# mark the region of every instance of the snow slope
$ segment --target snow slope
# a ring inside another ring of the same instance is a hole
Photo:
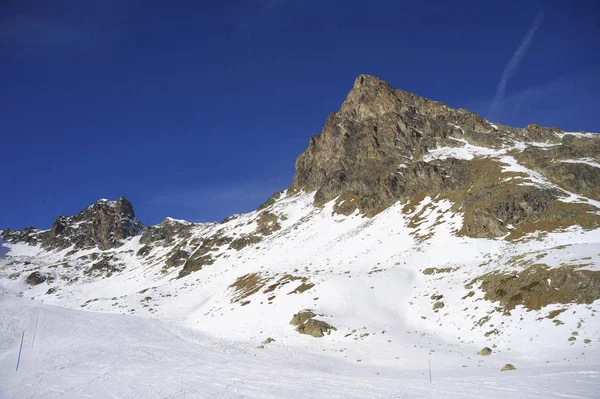
[[[277,340],[261,350],[246,342],[232,341],[203,334],[175,323],[140,317],[84,312],[45,305],[40,306],[40,302],[4,296],[0,298],[0,324],[3,333],[0,339],[0,397],[5,398],[268,398],[368,398],[504,398],[508,396],[523,398],[595,398],[600,388],[600,372],[596,356],[593,361],[580,359],[567,364],[544,363],[539,360],[546,354],[533,352],[519,358],[520,368],[516,371],[501,373],[497,369],[515,358],[504,353],[477,360],[473,355],[474,347],[436,347],[435,352],[423,352],[418,357],[404,351],[386,353],[389,361],[359,362],[313,348],[309,350],[293,340]],[[26,338],[19,372],[14,370],[21,333],[25,328]],[[431,337],[411,336],[403,344],[429,345]],[[429,383],[428,362],[432,362],[432,383]],[[32,334],[35,330],[37,334],[35,345],[31,347]],[[39,323],[36,331],[35,325],[39,314]]]
[[[525,240],[475,239],[454,234],[462,225],[462,216],[448,201],[428,197],[410,209],[398,203],[375,217],[332,215],[333,202],[319,209],[312,206],[312,194],[299,193],[282,197],[269,211],[280,217],[281,229],[259,243],[238,251],[225,247],[217,248],[215,262],[179,280],[176,271],[160,271],[170,247],[154,247],[155,265],[134,255],[140,247],[139,236],[129,240],[120,248],[106,251],[125,262],[124,270],[109,277],[94,277],[84,274],[86,262],[68,258],[69,267],[61,266],[69,249],[51,253],[23,244],[8,244],[11,262],[5,263],[0,287],[5,293],[1,307],[1,397],[282,397],[503,397],[509,392],[519,392],[519,397],[561,396],[593,397],[599,386],[596,371],[600,365],[598,304],[551,305],[538,310],[512,309],[510,317],[496,310],[497,304],[483,300],[483,292],[473,286],[474,295],[469,297],[466,285],[481,274],[501,268],[515,273],[540,260],[555,268],[566,262],[591,270],[600,269],[600,231],[576,228],[536,235]],[[299,334],[288,324],[293,314],[308,307],[338,329],[319,339]],[[214,235],[216,230],[231,236],[253,231],[259,212],[253,212],[219,225],[200,226],[193,234]],[[42,270],[55,276],[55,281],[30,287],[22,280],[5,277],[28,261],[30,270]],[[248,273],[260,275],[265,285],[241,300],[231,284]],[[21,371],[14,373],[19,333],[25,328],[27,336]],[[294,293],[302,282],[295,280],[268,288],[290,273],[315,285],[303,292]],[[32,325],[44,299],[37,345],[31,350]],[[553,310],[564,309],[558,325],[546,316]],[[474,354],[485,345],[494,348],[490,358]],[[432,358],[435,382],[428,384],[427,363]],[[62,309],[49,304],[106,313],[137,314],[143,317]],[[443,308],[434,310],[432,297],[442,295]],[[519,370],[501,373],[500,367],[511,362]],[[444,274],[424,274],[427,268],[449,269]],[[257,348],[269,337],[276,340],[262,349]],[[56,294],[45,294],[51,286],[60,287]],[[24,299],[13,297],[23,291]]]

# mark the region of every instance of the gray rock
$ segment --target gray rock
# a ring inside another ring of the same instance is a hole
[[[26,278],[26,281],[29,285],[34,286],[44,283],[47,279],[47,277],[43,275],[38,271],[36,271],[32,273]]]
[[[83,248],[97,247],[102,250],[118,247],[122,245],[121,240],[138,234],[143,226],[140,221],[136,219],[132,204],[126,199],[122,197],[115,201],[101,200],[73,216],[61,216],[57,217],[49,230],[40,234],[43,247],[47,249],[63,249],[73,245],[78,249]]]
[[[541,170],[558,184],[594,198],[600,195],[600,170],[580,164],[551,164],[553,151],[570,156],[600,157],[600,151],[595,143],[590,150],[578,141],[600,143],[600,139],[575,139],[567,135],[559,140],[560,129],[530,125],[523,129],[500,126],[494,127],[480,116],[462,109],[453,109],[444,104],[393,88],[376,77],[360,74],[337,114],[330,114],[321,133],[311,138],[308,148],[296,159],[296,173],[290,191],[315,191],[314,204],[319,206],[338,197],[333,212],[348,215],[358,210],[367,216],[373,216],[398,201],[414,201],[427,196],[449,199],[464,210],[465,225],[461,233],[473,237],[499,237],[511,233],[510,238],[516,238],[534,230],[549,230],[577,224],[589,229],[600,226],[600,215],[589,213],[590,207],[584,204],[566,204],[557,200],[564,195],[561,191],[537,186],[523,186],[514,181],[504,181],[508,177],[519,178],[518,174],[503,173],[501,163],[491,158],[463,160],[449,158],[423,162],[423,156],[438,146],[462,146],[460,139],[472,144],[495,148],[519,141],[541,141],[557,145],[542,162],[531,162],[535,170]],[[539,159],[542,150],[531,149]],[[523,227],[511,232],[509,225]]]
[[[488,347],[483,347],[479,352],[478,350],[477,355],[484,356],[488,356],[492,354],[492,349]]]

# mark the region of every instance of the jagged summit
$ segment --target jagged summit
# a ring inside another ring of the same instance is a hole
[[[8,241],[17,242],[41,243],[44,248],[51,249],[63,249],[74,245],[75,249],[94,247],[104,250],[121,246],[120,240],[133,236],[139,233],[144,225],[136,218],[132,204],[125,197],[121,197],[116,200],[101,199],[72,216],[57,216],[49,230],[39,230],[31,227],[19,232],[7,229],[2,231],[2,237]]]
[[[88,207],[89,208],[97,206],[101,206],[104,205],[113,207],[118,206],[122,204],[129,204],[131,207],[131,203],[123,196],[122,196],[115,200],[105,199],[107,198],[102,198],[98,200],[93,204]]]
[[[399,201],[405,202],[420,198],[441,196],[453,200],[457,208],[465,211],[464,234],[476,237],[496,237],[505,235],[514,227],[522,227],[523,233],[535,229],[535,224],[548,223],[555,227],[570,225],[575,220],[587,226],[598,226],[600,222],[585,200],[566,203],[562,200],[570,198],[573,191],[600,201],[599,193],[590,188],[600,185],[600,170],[591,165],[580,162],[559,162],[569,154],[582,158],[596,158],[600,152],[600,138],[591,140],[564,134],[563,130],[530,125],[522,129],[493,124],[476,114],[463,109],[454,109],[444,104],[393,88],[388,83],[369,75],[359,75],[339,111],[329,116],[321,133],[311,138],[308,148],[297,159],[293,190],[315,191],[315,205],[320,206],[336,198],[335,212],[348,215],[357,210],[371,217]],[[510,172],[502,165],[523,162],[527,168]],[[541,173],[544,183],[531,184],[531,175]]]
[[[61,216],[56,218],[44,240],[44,245],[53,248],[65,248],[73,245],[77,248],[88,247],[96,245],[102,250],[120,246],[120,240],[137,234],[143,226],[140,221],[136,219],[132,204],[124,197],[114,200],[102,199],[73,216]]]

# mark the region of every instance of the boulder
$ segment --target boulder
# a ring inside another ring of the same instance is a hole
[[[27,283],[32,286],[36,286],[43,283],[47,280],[47,277],[43,275],[38,271],[36,271],[32,273],[25,279]]]
[[[478,350],[477,355],[484,356],[488,356],[492,354],[492,349],[488,347],[483,347],[479,352]]]
[[[323,321],[314,319],[310,319],[304,323],[297,326],[296,331],[302,334],[310,335],[317,338],[322,337],[326,334],[329,334],[331,330],[335,330],[335,328],[327,323]]]
[[[305,309],[293,315],[293,316],[290,322],[291,325],[297,326],[304,323],[309,320],[316,316],[317,315],[310,310],[306,309]]]

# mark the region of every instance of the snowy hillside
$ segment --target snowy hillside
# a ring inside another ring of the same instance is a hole
[[[0,296],[0,323],[3,333],[0,340],[0,393],[3,398],[79,398],[83,397],[104,398],[353,398],[375,397],[398,398],[504,398],[508,395],[521,398],[558,397],[595,397],[600,377],[589,359],[556,364],[542,362],[543,353],[533,351],[530,356],[519,358],[521,366],[517,371],[501,373],[497,367],[514,360],[514,356],[498,355],[482,361],[477,361],[471,352],[474,347],[451,345],[430,336],[408,335],[405,342],[424,347],[434,346],[436,352],[418,351],[389,351],[378,361],[374,355],[358,357],[349,347],[345,356],[335,356],[331,351],[323,351],[317,341],[304,343],[291,339],[282,339],[269,344],[266,349],[259,349],[244,342],[230,341],[155,319],[76,311],[46,305],[40,310],[39,302]],[[16,348],[11,337],[19,335],[24,328],[27,332],[19,372],[15,373]],[[36,344],[31,348],[32,336],[39,315]],[[432,383],[429,383],[428,360],[432,360]],[[385,344],[371,344],[372,349]],[[406,359],[409,355],[413,358],[408,365]]]
[[[324,129],[297,160],[294,185],[272,197],[254,212],[231,216],[221,223],[194,223],[168,218],[156,226],[142,226],[127,199],[101,200],[73,216],[57,218],[50,229],[3,230],[0,251],[0,326],[1,379],[0,394],[10,397],[105,397],[211,397],[500,397],[517,390],[519,397],[593,397],[600,389],[600,171],[600,135],[573,133],[531,125],[521,130],[491,123],[476,115],[394,89],[375,78],[361,74],[339,112],[329,118]],[[14,362],[23,328],[30,341],[35,330],[40,342],[25,349],[22,369],[15,375]],[[434,384],[429,384],[428,361],[434,369]],[[507,363],[517,369],[500,373]],[[40,314],[42,327],[31,326]],[[36,377],[48,382],[37,386]]]

